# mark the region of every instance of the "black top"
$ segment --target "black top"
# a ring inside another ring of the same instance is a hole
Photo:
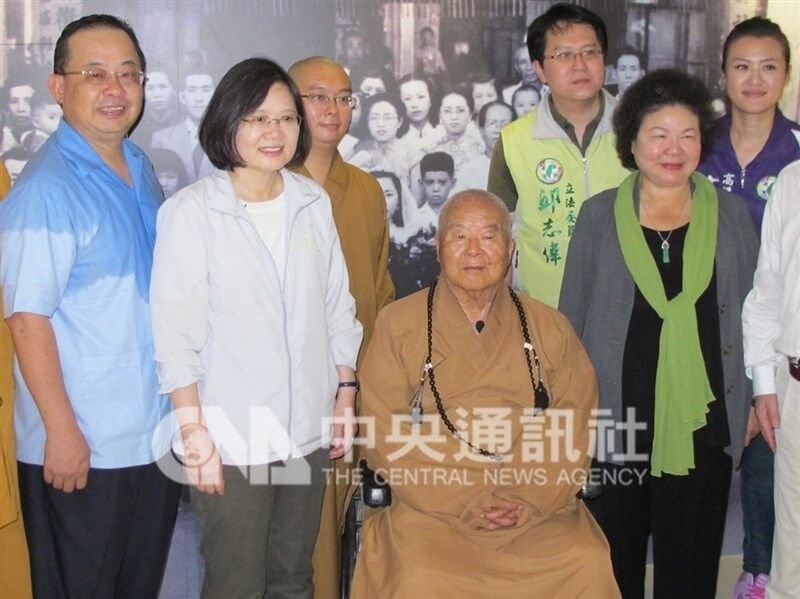
[[[647,423],[647,429],[636,433],[636,452],[650,454],[652,448],[654,409],[654,396],[661,327],[663,321],[645,299],[637,285],[626,341],[622,377],[622,400],[624,414],[630,408],[635,408],[637,421]],[[726,447],[730,441],[724,399],[724,390],[715,269],[709,284],[696,303],[696,310],[700,344],[711,389],[716,399],[708,405],[707,425],[694,432],[694,443],[710,447]],[[682,257],[685,239],[689,224],[674,230],[669,238],[669,264],[662,261],[662,239],[655,230],[642,227],[647,242],[660,273],[668,300],[674,297],[682,290]]]

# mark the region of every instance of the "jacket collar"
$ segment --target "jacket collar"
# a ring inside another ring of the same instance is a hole
[[[228,171],[217,169],[209,176],[209,205],[212,210],[236,217],[249,218],[238,200]],[[292,216],[321,197],[321,189],[308,178],[295,174],[285,168],[280,170],[283,181],[285,202],[290,216]]]
[[[533,126],[533,139],[562,139],[566,141],[571,141],[563,128],[559,125],[554,116],[550,107],[549,97],[545,96],[537,107],[535,120]],[[599,123],[595,131],[592,141],[601,135],[613,131],[612,120],[612,116],[618,101],[606,90],[603,87],[600,92],[603,96],[603,102],[602,115]]]

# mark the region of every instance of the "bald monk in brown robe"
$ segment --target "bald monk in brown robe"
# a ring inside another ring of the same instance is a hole
[[[437,248],[442,273],[432,290],[422,290],[382,309],[360,371],[362,428],[373,427],[374,441],[362,451],[369,464],[391,484],[392,505],[367,511],[352,592],[355,599],[427,597],[592,598],[619,598],[605,537],[577,495],[589,467],[590,423],[597,399],[595,375],[585,351],[566,318],[558,312],[505,286],[504,277],[513,253],[508,212],[500,200],[486,191],[468,190],[455,195],[443,208],[437,234]]]
[[[389,234],[386,204],[382,189],[374,177],[354,166],[344,162],[337,148],[350,126],[354,101],[350,79],[340,65],[326,57],[309,57],[294,64],[289,71],[303,97],[305,116],[311,140],[310,148],[303,165],[295,169],[298,173],[312,178],[322,185],[330,197],[332,210],[349,274],[350,291],[356,301],[356,316],[363,327],[364,334],[359,361],[371,335],[378,311],[394,299],[394,288],[388,268]],[[346,482],[352,462],[340,458],[332,463],[338,475],[329,479],[324,498],[319,533],[313,556],[315,599],[333,599],[339,597],[341,536],[350,487]]]

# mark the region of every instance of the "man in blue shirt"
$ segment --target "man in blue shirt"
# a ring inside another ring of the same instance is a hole
[[[169,411],[167,398],[158,395],[152,346],[148,295],[157,208],[161,192],[151,164],[139,148],[124,138],[142,111],[145,59],[132,29],[123,21],[108,15],[89,15],[66,26],[55,47],[54,72],[48,79],[48,88],[65,113],[60,126],[23,171],[0,211],[0,272],[6,319],[16,348],[15,376],[17,387],[15,422],[22,508],[30,550],[34,595],[40,597],[156,597],[161,583],[180,487],[162,473],[155,462],[163,453],[154,431]]]

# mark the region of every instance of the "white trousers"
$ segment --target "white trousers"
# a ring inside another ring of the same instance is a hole
[[[775,528],[770,578],[767,589],[768,599],[800,599],[800,382],[791,377],[788,370],[788,362],[784,361],[777,369],[777,385],[780,410],[780,426],[776,431],[775,478],[774,492],[775,504]]]

